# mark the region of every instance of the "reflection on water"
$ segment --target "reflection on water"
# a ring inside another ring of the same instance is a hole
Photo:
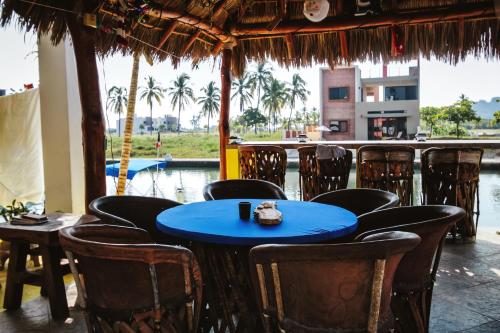
[[[155,190],[156,196],[163,197],[186,203],[203,200],[202,190],[205,185],[219,179],[219,171],[215,168],[171,168],[162,171],[158,174],[146,171],[138,173],[133,180],[127,187],[127,194],[153,196],[153,189]],[[480,184],[479,188],[480,198],[480,216],[479,227],[500,228],[500,219],[495,215],[500,213],[500,173],[493,171],[482,171],[480,177]],[[298,170],[293,168],[287,170],[285,185],[285,192],[289,199],[300,200]],[[414,192],[415,204],[419,204],[421,196],[421,182],[419,170],[416,170],[414,181]],[[116,188],[113,178],[107,176],[108,188],[108,194],[113,194]],[[349,179],[348,188],[355,188],[355,171],[352,169]],[[151,185],[154,178],[156,186]]]

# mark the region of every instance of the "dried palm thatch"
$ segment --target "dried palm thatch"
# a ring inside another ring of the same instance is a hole
[[[302,12],[303,0],[217,0],[210,1],[194,0],[65,0],[2,0],[1,24],[7,24],[17,12],[20,24],[27,30],[34,30],[41,34],[50,33],[54,43],[58,42],[67,34],[67,15],[96,14],[101,29],[96,29],[97,50],[100,54],[107,55],[118,52],[130,54],[138,51],[160,61],[169,58],[175,65],[182,59],[190,59],[194,64],[218,54],[224,45],[233,46],[232,65],[233,74],[239,75],[243,72],[248,61],[255,60],[272,59],[284,66],[309,66],[316,62],[332,65],[367,60],[376,62],[394,59],[391,49],[393,27],[398,25],[404,50],[397,58],[405,60],[421,55],[455,63],[469,54],[489,58],[498,57],[500,53],[500,21],[495,15],[493,0],[421,0],[381,1],[381,10],[379,14],[355,17],[355,0],[338,0],[331,3],[329,15],[323,22],[315,23],[306,20]],[[120,44],[116,32],[117,23],[123,16],[120,2],[131,8],[136,8],[138,3],[149,4],[138,19],[133,19],[124,29],[127,35],[127,45]],[[46,6],[61,8],[67,11],[57,10]],[[106,26],[111,27],[111,31],[103,31]]]

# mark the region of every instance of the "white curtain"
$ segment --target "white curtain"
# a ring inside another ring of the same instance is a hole
[[[4,206],[16,199],[23,202],[31,201],[36,202],[43,200],[44,188],[40,109],[39,93],[38,89],[32,89],[21,93],[0,97],[0,205]]]

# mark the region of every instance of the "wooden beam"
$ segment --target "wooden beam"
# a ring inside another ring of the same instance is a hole
[[[262,23],[242,24],[236,25],[230,29],[232,35],[236,37],[241,36],[245,37],[259,35],[268,36],[280,34],[295,33],[316,33],[367,28],[371,28],[396,25],[421,24],[439,22],[454,21],[461,18],[465,19],[480,18],[495,18],[495,10],[491,3],[486,2],[484,3],[475,3],[459,5],[419,11],[403,11],[396,13],[358,17],[330,17],[318,23],[313,23],[306,19],[296,20],[281,23],[278,27],[271,31],[267,29],[267,23]]]
[[[200,35],[201,34],[201,30],[197,30],[189,39],[181,52],[181,55],[184,55],[198,38]]]
[[[228,0],[222,0],[215,4],[212,10],[213,11],[212,15],[213,17],[217,17],[221,12],[225,10],[225,6],[228,2]]]
[[[220,51],[224,45],[225,44],[221,41],[218,42],[220,43],[217,43],[211,51],[211,54],[214,56],[216,56]]]
[[[84,27],[77,19],[75,15],[67,15],[66,20],[70,34],[72,39],[76,63],[81,106],[82,110],[82,139],[84,163],[85,201],[87,213],[88,211],[88,206],[92,200],[106,195],[105,154],[105,132],[104,119],[102,107],[95,47],[96,39],[95,30]]]
[[[285,34],[285,40],[287,48],[288,54],[289,59],[293,59],[295,56],[294,48],[293,43],[292,35],[291,34],[287,34],[286,36]]]
[[[349,55],[348,48],[347,40],[347,36],[345,31],[341,31],[339,32],[340,46],[340,52],[343,59],[348,59]]]
[[[209,34],[213,35],[218,39],[224,41],[231,39],[231,36],[224,31],[224,30],[210,22],[207,22],[198,17],[191,15],[174,11],[167,8],[160,9],[149,9],[145,11],[145,14],[149,16],[166,20],[169,20],[173,19],[181,23],[189,25],[202,30]]]
[[[267,29],[271,31],[275,29],[279,23],[283,20],[286,14],[286,0],[279,0],[279,5],[278,3],[279,8],[278,12],[275,18],[268,24]]]
[[[221,79],[221,92],[220,109],[219,130],[220,152],[220,179],[224,181],[227,177],[226,162],[226,146],[229,142],[230,130],[229,126],[230,106],[231,82],[230,74],[232,57],[232,48],[225,47],[222,52],[221,71],[220,69]]]
[[[161,49],[168,39],[172,34],[176,28],[178,24],[178,21],[175,21],[175,20],[171,22],[165,31],[157,47],[160,49]]]

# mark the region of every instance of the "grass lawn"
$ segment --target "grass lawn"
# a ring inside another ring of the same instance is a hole
[[[180,135],[169,133],[161,135],[162,145],[160,149],[160,157],[164,157],[166,154],[170,154],[175,158],[219,158],[219,138],[218,134],[195,133],[181,133]],[[151,135],[145,134],[143,135],[137,135],[133,136],[131,157],[156,157],[155,143],[157,138],[157,134]],[[114,159],[119,159],[121,154],[122,138],[114,135],[110,138],[108,135],[108,142],[106,154],[107,158],[111,158],[111,145],[112,147]],[[252,133],[243,135],[244,140],[249,141],[281,140],[281,132],[268,134],[268,132],[256,135]]]

